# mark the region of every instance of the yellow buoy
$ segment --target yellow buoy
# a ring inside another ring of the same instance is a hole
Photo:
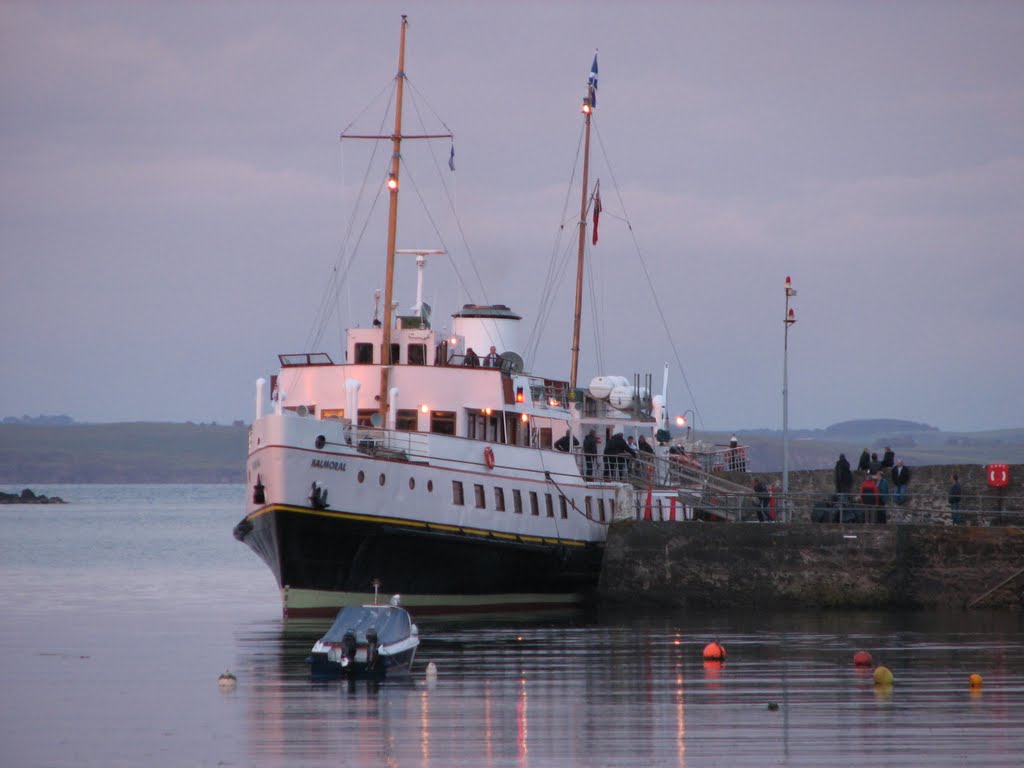
[[[975,673],[970,675],[969,680],[970,687],[976,689],[981,688],[983,683],[983,679],[981,675]]]
[[[894,677],[892,673],[887,667],[879,666],[874,671],[874,681],[876,685],[883,686],[893,685]]]

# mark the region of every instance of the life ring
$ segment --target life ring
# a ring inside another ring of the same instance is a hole
[[[485,466],[489,469],[493,469],[495,465],[495,456],[492,448],[488,446],[489,447],[485,447],[483,454]]]

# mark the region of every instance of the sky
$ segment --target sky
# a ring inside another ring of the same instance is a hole
[[[790,429],[819,428],[858,417],[908,419],[955,432],[1024,427],[1024,45],[1024,4],[1012,2],[524,2],[0,2],[0,417],[60,413],[85,422],[252,420],[256,378],[276,372],[277,354],[321,350],[340,361],[343,328],[372,321],[373,291],[384,283],[384,205],[356,207],[366,178],[372,201],[388,171],[389,146],[338,138],[342,130],[377,132],[389,116],[402,12],[407,14],[405,132],[453,132],[454,140],[404,141],[399,247],[446,249],[449,255],[428,260],[426,294],[439,329],[464,302],[506,303],[523,316],[521,345],[534,372],[568,379],[573,296],[571,271],[580,201],[580,107],[595,49],[600,69],[589,181],[599,180],[603,207],[597,246],[588,246],[580,376],[651,374],[658,393],[667,363],[669,409],[705,429],[782,428],[784,366]],[[411,260],[399,257],[397,298],[404,307],[414,302]],[[785,276],[793,278],[795,323],[785,332]],[[332,311],[320,336],[316,319],[325,296]],[[452,143],[457,171],[446,169]]]

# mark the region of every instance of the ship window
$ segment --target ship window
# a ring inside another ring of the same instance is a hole
[[[560,496],[560,515],[562,519],[567,519],[568,516],[567,511],[567,501],[565,496]]]
[[[585,500],[585,509],[587,519],[592,519],[592,497],[586,495]]]
[[[360,484],[361,483],[363,482],[365,478],[365,473],[361,470],[360,470],[357,475],[357,480]]]
[[[546,516],[550,518],[554,517],[554,513],[553,500],[552,495],[549,493],[545,495]]]
[[[409,344],[407,347],[407,364],[412,365],[426,365],[426,344]]]
[[[599,522],[606,522],[606,517],[605,500],[602,498],[598,498],[598,504]]]
[[[343,409],[322,409],[320,412],[320,417],[325,420],[330,419],[342,419],[345,415],[345,410]]]
[[[433,410],[430,415],[431,420],[430,429],[432,433],[450,435],[455,435],[455,413],[451,411],[439,411]]]
[[[662,501],[659,497],[657,500],[657,505],[658,519],[664,521],[664,514]]]
[[[513,502],[514,508],[513,510],[515,514],[523,514],[523,506],[521,492],[519,489],[513,489]]]
[[[612,519],[615,515],[615,500],[610,498],[609,503],[609,508]]]
[[[380,486],[384,486],[386,482],[385,474],[381,473],[379,476],[379,484]]]
[[[396,429],[403,431],[417,431],[418,423],[418,413],[417,409],[398,409],[396,413]]]
[[[388,360],[383,363],[385,364],[397,364],[400,359],[400,344],[396,343],[392,343],[390,346],[390,355]],[[383,344],[382,346],[382,352],[383,350]],[[382,358],[383,360],[383,353]]]
[[[529,494],[531,513],[531,515],[535,516],[539,516],[539,510],[538,495],[535,491],[530,491]]]
[[[373,425],[372,421],[374,415],[379,413],[379,409],[373,408],[375,409],[360,409],[358,412],[357,421],[357,425],[363,427],[372,427]]]
[[[500,512],[505,510],[505,501],[503,488],[499,487],[495,487],[493,491],[494,494],[495,510]]]
[[[463,484],[461,481],[453,480],[452,482],[453,504],[460,506],[464,505],[464,499]]]
[[[552,429],[549,427],[542,427],[539,431],[539,447],[546,449],[551,449],[553,444],[552,441]]]
[[[373,343],[357,342],[355,345],[355,364],[373,364]]]
[[[410,490],[414,490],[415,486],[415,480],[414,478],[410,478],[408,482]]]
[[[475,508],[482,509],[486,508],[486,500],[484,486],[480,484],[474,484],[475,500]]]
[[[428,480],[427,484],[427,488],[428,492],[432,492],[433,490],[433,484],[432,480]]]

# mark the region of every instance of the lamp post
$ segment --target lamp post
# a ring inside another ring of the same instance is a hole
[[[783,389],[783,474],[782,483],[783,505],[783,522],[790,522],[789,495],[788,421],[788,335],[790,327],[796,322],[794,311],[790,306],[790,299],[796,295],[796,291],[792,286],[791,277],[787,276],[785,282],[784,350]]]

